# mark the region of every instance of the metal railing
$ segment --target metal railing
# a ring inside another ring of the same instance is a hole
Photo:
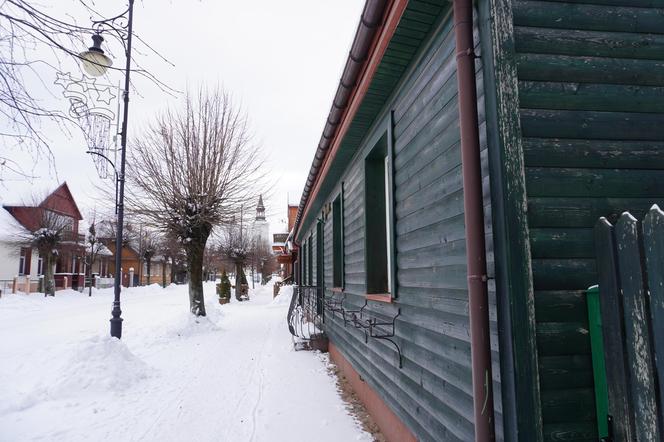
[[[287,316],[288,328],[293,337],[305,341],[310,341],[322,338],[324,336],[323,325],[323,317],[324,313],[322,288],[314,286],[293,286],[293,294]]]
[[[71,231],[63,231],[62,234],[62,241],[65,242],[72,242],[81,244],[85,243],[85,236],[86,235]]]
[[[0,280],[0,296],[12,293],[13,289],[14,279],[9,279],[11,280]]]

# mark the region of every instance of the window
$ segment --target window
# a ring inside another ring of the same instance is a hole
[[[43,275],[43,258],[40,256],[37,261],[37,275]]]
[[[323,279],[324,281],[324,261],[323,238],[323,224],[321,220],[318,220],[316,228],[316,286],[320,287],[324,287]]]
[[[395,296],[395,273],[394,262],[392,172],[391,142],[387,141],[391,138],[391,129],[381,137],[365,159],[365,250],[366,282],[367,294]]]
[[[18,276],[22,276],[25,275],[26,259],[26,253],[25,249],[22,248],[20,251]]]
[[[312,286],[313,284],[313,271],[312,248],[312,238],[311,235],[307,241],[307,256],[308,260],[307,265],[307,279],[308,285]]]
[[[333,288],[343,288],[344,265],[343,260],[344,255],[343,244],[343,225],[342,202],[343,191],[334,201],[332,207],[333,241]]]
[[[305,286],[308,285],[308,256],[307,252],[308,250],[308,240],[304,242],[303,257],[303,276],[302,274],[303,281]]]
[[[308,245],[306,240],[304,241],[302,252],[302,279],[303,285],[307,286],[307,247]]]

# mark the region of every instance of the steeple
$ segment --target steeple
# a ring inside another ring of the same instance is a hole
[[[256,221],[264,221],[266,220],[265,215],[265,208],[263,204],[262,195],[262,193],[259,197],[258,203],[256,209]]]

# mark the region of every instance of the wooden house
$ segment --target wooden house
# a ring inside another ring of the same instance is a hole
[[[42,200],[32,205],[19,204],[3,205],[2,211],[8,213],[21,230],[25,232],[34,232],[43,227],[44,211],[60,218],[64,227],[55,265],[54,273],[56,289],[70,288],[77,289],[84,287],[85,255],[85,235],[79,232],[79,223],[83,218],[68,185],[64,182]],[[11,236],[21,235],[20,231],[16,231],[7,223],[3,222],[0,228],[7,241],[0,241],[0,279],[7,280],[16,276],[20,277],[18,290],[28,292],[37,291],[39,287],[39,277],[44,274],[43,263],[38,251],[33,247],[18,247],[11,242]],[[14,241],[19,241],[15,236]]]
[[[121,258],[122,280],[122,285],[126,287],[153,284],[163,284],[167,285],[171,283],[172,274],[171,269],[171,260],[158,253],[152,257],[149,272],[146,259],[141,257],[140,250],[139,240],[132,240],[123,245]],[[101,238],[100,240],[110,252],[114,255],[116,246],[114,238]],[[115,275],[115,260],[109,260],[106,267],[108,274]],[[130,280],[133,273],[133,281]]]
[[[640,216],[654,203],[664,204],[664,3],[660,0],[478,0],[472,4],[472,20],[466,14],[472,3],[459,0],[368,0],[362,16],[299,206],[293,237],[299,249],[295,275],[300,286],[318,286],[324,295],[324,330],[330,341],[330,355],[341,367],[389,440],[467,441],[496,439],[515,441],[598,441],[585,290],[598,281],[592,227],[601,215],[613,220],[626,209]],[[393,337],[368,332],[361,325],[392,323]],[[486,260],[486,272],[476,261]]]

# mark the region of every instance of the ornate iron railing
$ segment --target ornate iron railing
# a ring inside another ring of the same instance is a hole
[[[290,332],[293,336],[301,341],[309,341],[318,340],[324,337],[323,324],[323,319],[324,313],[322,288],[314,286],[293,286],[293,294],[287,316],[288,327]]]

